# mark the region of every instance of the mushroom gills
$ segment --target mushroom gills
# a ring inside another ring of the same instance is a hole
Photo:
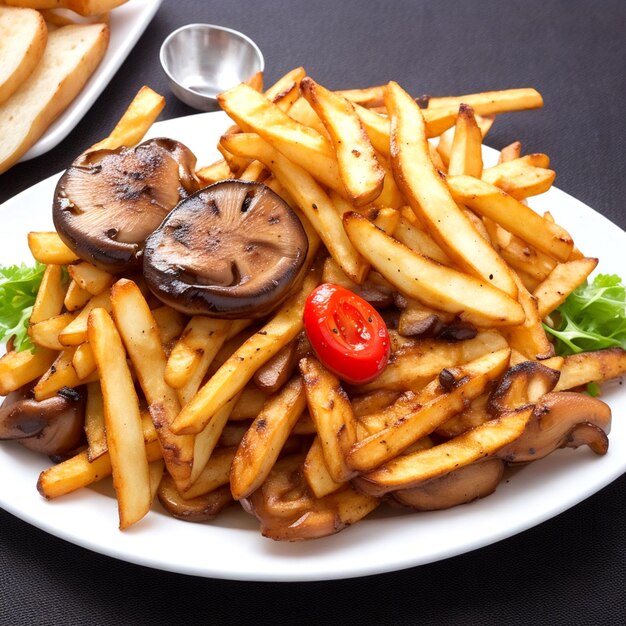
[[[200,184],[194,173],[196,158],[184,144],[166,138],[150,139],[134,148],[123,147],[115,150],[97,150],[81,154],[62,176],[56,187],[53,206],[54,225],[61,238],[80,258],[110,272],[120,272],[138,265],[145,240],[159,225],[174,206],[181,200],[197,190]]]
[[[216,183],[193,194],[179,203],[146,241],[143,270],[147,285],[157,298],[174,308],[189,315],[201,314],[228,319],[263,317],[284,301],[302,275],[308,248],[308,239],[299,218],[281,197],[261,183],[235,180],[229,180]]]

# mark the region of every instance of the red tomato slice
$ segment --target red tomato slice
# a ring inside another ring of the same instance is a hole
[[[385,323],[376,310],[367,302],[352,292],[338,285],[325,283],[313,290],[307,299],[304,310],[304,326],[311,346],[322,363],[340,378],[349,383],[360,384],[373,380],[386,366],[390,352],[390,341]]]

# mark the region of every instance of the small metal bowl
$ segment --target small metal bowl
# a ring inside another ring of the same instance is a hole
[[[170,88],[181,101],[198,110],[209,111],[219,108],[216,99],[218,94],[248,79],[256,73],[264,69],[264,58],[258,46],[244,34],[228,28],[207,24],[190,24],[173,31],[164,41],[160,50],[160,58],[161,64],[169,80]]]

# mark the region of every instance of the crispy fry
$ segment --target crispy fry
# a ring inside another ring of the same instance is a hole
[[[510,350],[506,348],[497,352],[488,354],[464,365],[444,370],[451,373],[453,383],[450,388],[443,387],[441,374],[439,378],[439,395],[422,406],[417,407],[409,405],[407,413],[403,413],[387,428],[359,442],[351,449],[347,461],[350,467],[360,471],[371,470],[397,456],[412,444],[432,432],[440,425],[464,408],[465,404],[483,393],[488,383],[503,374],[509,363]]]
[[[452,106],[458,107],[461,103],[469,104],[479,115],[488,115],[506,112],[539,108],[543,107],[543,100],[540,94],[533,88],[522,88],[462,95],[463,96],[439,97],[423,96],[417,99],[419,106],[426,110]]]
[[[177,435],[171,431],[171,425],[181,409],[175,390],[165,382],[166,359],[156,324],[145,299],[135,283],[126,279],[120,279],[113,286],[111,290],[112,313],[118,330],[128,353],[149,406],[158,405],[159,411],[151,411],[151,415],[163,449],[163,456],[169,473],[182,490],[190,485],[193,462],[194,437]]]
[[[532,360],[549,358],[554,355],[554,348],[542,326],[542,319],[539,315],[536,297],[532,296],[518,278],[518,300],[524,310],[525,319],[522,324],[505,328],[503,332],[507,338],[510,346]]]
[[[393,234],[394,238],[413,250],[436,261],[441,264],[451,266],[451,261],[444,251],[436,244],[428,234],[421,229],[417,223],[412,223],[404,217],[401,217],[397,226]]]
[[[593,382],[600,382],[617,378],[626,374],[626,351],[620,348],[610,348],[591,352],[569,355],[565,357],[561,370],[561,374],[554,390],[559,391],[571,389]]]
[[[61,350],[65,347],[59,342],[59,335],[76,317],[74,313],[62,313],[30,325],[28,331],[28,333],[35,345],[54,350]]]
[[[78,260],[76,254],[66,246],[56,232],[28,232],[28,245],[32,255],[38,261],[47,265],[51,264],[64,265],[71,263]]]
[[[501,150],[499,155],[498,164],[504,163],[519,158],[521,154],[522,145],[520,141],[516,141],[506,146]]]
[[[484,181],[466,176],[454,176],[447,179],[448,186],[457,201],[465,204],[478,213],[495,221],[504,228],[520,237],[542,251],[560,261],[567,261],[573,248],[573,242],[569,234],[561,227],[545,219],[528,207],[498,188]]]
[[[29,322],[31,325],[43,321],[61,314],[63,309],[66,290],[66,286],[63,283],[62,268],[58,265],[48,265],[45,270],[42,279],[32,311]]]
[[[88,451],[84,451],[69,459],[45,470],[40,474],[37,484],[37,488],[40,494],[47,499],[51,499],[62,496],[99,481],[111,475],[112,471],[110,455],[108,451],[90,462]],[[161,456],[161,449],[157,441],[146,442],[145,449],[148,462],[158,460]]]
[[[370,141],[352,105],[344,98],[324,88],[309,77],[305,77],[301,83],[301,92],[323,122],[333,143],[337,156],[340,175],[351,200],[356,207],[361,207],[373,201],[380,195],[383,186],[384,172],[378,162]]]
[[[229,484],[231,464],[237,450],[236,446],[220,448],[215,449],[202,471],[193,483],[190,488],[185,491],[181,494],[184,499],[188,499],[197,497],[213,491],[221,486]]]
[[[489,421],[451,440],[428,449],[401,456],[370,472],[356,479],[358,486],[371,495],[379,496],[390,491],[414,487],[436,477],[445,475],[450,472],[492,455],[522,434],[527,424],[533,415],[533,407],[529,406]]]
[[[592,258],[584,258],[556,265],[548,277],[534,290],[533,295],[536,299],[539,318],[542,319],[561,305],[570,293],[583,283],[598,264],[598,259]]]
[[[245,132],[254,132],[258,134],[286,157],[315,176],[324,184],[342,193],[344,188],[339,176],[337,162],[330,142],[322,135],[313,129],[295,121],[265,97],[244,84],[240,85],[218,95],[219,104],[239,126]],[[227,143],[222,142],[225,147],[231,151]]]
[[[108,137],[93,145],[90,150],[110,149],[114,150],[122,146],[131,147],[138,144],[159,115],[165,105],[165,98],[144,85],[131,102],[126,111]]]
[[[87,399],[85,413],[85,430],[88,446],[87,455],[90,463],[104,454],[108,451],[106,436],[103,398],[100,383],[95,382],[87,384]]]
[[[68,266],[68,271],[73,280],[83,289],[93,295],[97,295],[103,292],[111,286],[114,280],[114,276],[109,273],[94,266],[86,262],[82,262]]]
[[[80,379],[73,367],[72,362],[76,347],[69,347],[60,352],[50,367],[41,377],[34,388],[34,395],[37,400],[41,400],[55,395],[58,391],[64,387],[72,388],[84,383],[92,382],[99,379],[97,371],[85,379]]]
[[[316,436],[308,452],[304,462],[303,471],[304,478],[308,486],[316,498],[321,498],[340,489],[346,483],[334,481],[329,471],[324,458],[324,454],[320,438]]]
[[[72,365],[79,379],[85,379],[96,371],[96,364],[92,349],[89,343],[85,343],[76,347],[72,359]]]
[[[165,350],[166,354],[170,353],[173,341],[180,336],[185,326],[187,318],[181,313],[166,305],[151,310],[152,314],[157,325],[161,342]]]
[[[13,350],[6,353],[0,359],[0,395],[7,396],[10,392],[15,391],[24,385],[33,381],[48,371],[56,358],[58,353],[52,350],[42,348],[38,348],[34,352],[26,351],[17,352]]]
[[[64,300],[64,306],[69,311],[77,311],[83,308],[91,298],[93,296],[88,291],[80,287],[77,282],[72,279],[69,283]]]
[[[461,104],[455,126],[455,130],[449,158],[448,175],[466,175],[480,178],[483,166],[482,157],[482,135],[475,118],[473,110],[468,104]]]
[[[195,386],[195,393],[214,356],[223,344],[228,329],[232,323],[224,320],[217,320],[202,316],[194,316],[187,324],[170,354],[165,371],[165,379],[168,384],[177,389],[183,388],[190,383]],[[184,397],[180,400],[184,402]]]
[[[263,483],[277,459],[280,452],[292,429],[306,405],[306,397],[301,378],[296,376],[278,393],[269,398],[245,435],[238,448],[232,463],[230,476],[231,492],[236,500],[247,497]]]
[[[219,181],[234,178],[234,176],[224,159],[220,159],[220,160],[203,167],[196,171],[196,175],[204,185],[209,185]]]
[[[461,319],[483,327],[518,324],[524,320],[524,314],[519,304],[505,293],[488,283],[471,276],[441,265],[407,248],[378,229],[358,213],[349,213],[344,216],[344,226],[352,242],[357,249],[385,278],[405,295],[416,299],[429,306],[459,315]]]
[[[112,467],[113,483],[118,501],[118,507],[120,519],[120,529],[125,529],[145,516],[150,507],[152,498],[150,488],[149,469],[141,423],[138,400],[126,361],[126,355],[121,339],[109,314],[103,308],[96,308],[90,313],[88,326],[89,338],[99,371],[102,388],[108,448]]]
[[[482,171],[482,180],[499,188],[518,200],[543,193],[551,187],[556,175],[553,170],[533,166],[521,159],[513,159]]]
[[[330,475],[335,482],[344,482],[352,477],[354,473],[348,466],[346,462],[346,455],[356,441],[356,421],[350,402],[337,377],[330,373],[316,358],[308,357],[300,360],[300,370],[303,378],[309,412],[315,424],[319,436],[324,458]]]
[[[185,406],[172,425],[173,431],[180,434],[200,432],[223,405],[239,393],[251,378],[258,367],[265,363],[285,345],[295,337],[302,328],[302,312],[306,298],[311,290],[317,285],[319,272],[314,271],[307,275],[299,292],[290,298],[264,327],[243,344]]]
[[[502,335],[494,331],[485,331],[477,334],[475,338],[453,343],[442,340],[432,339],[420,339],[411,347],[398,351],[382,373],[372,382],[359,386],[359,393],[381,390],[394,391],[416,390],[421,388],[436,376],[444,368],[466,363],[485,354],[506,348],[508,344]]]
[[[76,346],[87,341],[87,323],[90,312],[95,308],[104,308],[107,312],[111,312],[111,304],[109,291],[105,291],[91,298],[79,313],[59,334],[59,340],[62,345],[67,346]]]
[[[213,414],[205,427],[200,432],[195,435],[195,439],[193,453],[193,466],[190,478],[190,483],[193,484],[197,479],[209,460],[214,450],[217,445],[234,406],[238,398],[238,394],[230,399]],[[152,410],[159,405],[153,405]]]
[[[415,102],[396,83],[390,82],[386,92],[386,103],[391,116],[391,142],[392,164],[395,177],[416,215],[427,227],[428,232],[445,252],[465,269],[511,296],[516,297],[515,282],[509,269],[501,258],[479,234],[457,206],[440,175],[434,168],[430,159],[423,118]]]
[[[271,101],[284,111],[287,112],[293,103],[298,99],[300,83],[306,74],[304,67],[297,67],[283,75],[280,79],[265,91],[265,97]]]

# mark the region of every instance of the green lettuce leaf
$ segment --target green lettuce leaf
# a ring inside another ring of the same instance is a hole
[[[18,351],[35,348],[28,335],[28,325],[37,294],[46,266],[38,262],[33,266],[28,266],[24,264],[0,267],[0,341],[5,341],[14,336],[14,348]]]
[[[555,349],[557,354],[564,356],[570,354],[612,347],[621,347],[626,349],[626,288],[618,275],[598,274],[591,284],[587,282],[576,289],[558,309],[557,324],[555,328],[544,325],[546,331],[555,337]]]

